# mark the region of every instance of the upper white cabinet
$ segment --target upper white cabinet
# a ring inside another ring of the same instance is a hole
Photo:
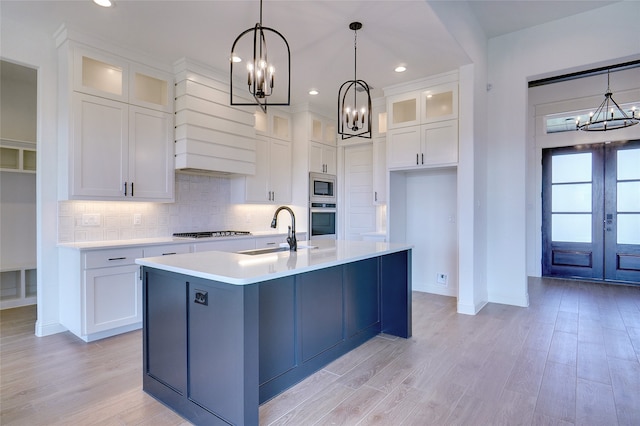
[[[394,96],[388,98],[387,103],[388,130],[402,127],[412,126],[420,124],[420,92],[413,92]]]
[[[236,177],[232,179],[232,201],[236,203],[288,204],[291,202],[292,158],[292,152],[291,143],[271,137],[257,136],[256,141],[256,171],[255,175]]]
[[[59,138],[60,142],[59,159],[60,165],[60,199],[119,200],[172,202],[174,198],[173,119],[173,82],[170,74],[101,50],[93,49],[62,36],[58,43],[59,63]]]
[[[386,156],[386,138],[384,137],[373,138],[373,203],[376,205],[381,205],[386,204],[386,193],[387,195],[386,182],[387,165]]]
[[[173,199],[173,169],[171,136],[173,129],[172,115],[80,93],[75,93],[73,105],[72,160],[69,171],[70,177],[72,198],[83,199],[144,200],[170,201]]]
[[[80,92],[166,112],[173,113],[173,79],[172,75],[154,69],[116,56],[79,47],[75,47],[73,54],[73,87],[74,91]]]
[[[312,141],[329,145],[336,145],[336,141],[337,131],[335,122],[322,117],[316,114],[309,114],[309,140]]]
[[[389,169],[403,169],[457,165],[458,158],[458,82],[449,81],[424,88],[391,95],[387,98],[387,117],[388,121],[387,142],[387,165]]]
[[[388,128],[391,129],[454,119],[458,117],[458,87],[457,83],[446,83],[422,90],[418,90],[392,96],[387,99]]]
[[[175,67],[176,71],[175,169],[185,171],[251,175],[256,174],[256,130],[253,125],[257,120],[254,107],[229,106],[228,77],[224,77],[207,68],[187,60],[181,60]],[[268,127],[265,120],[264,128],[266,133]]]
[[[259,109],[256,109],[255,116],[255,129],[257,134],[271,137],[287,141],[292,141],[292,120],[291,115],[271,107],[266,114]]]
[[[337,171],[337,147],[326,145],[322,143],[310,142],[309,145],[309,172],[332,174],[335,175]]]
[[[458,119],[416,126],[389,130],[387,137],[387,164],[389,169],[404,168],[419,168],[433,166],[455,165],[458,160]]]
[[[420,107],[421,113],[421,124],[424,124],[454,119],[458,118],[458,83],[449,83],[429,88],[421,92],[421,103]]]

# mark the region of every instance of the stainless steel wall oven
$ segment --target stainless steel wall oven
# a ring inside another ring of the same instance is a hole
[[[336,203],[318,203],[310,202],[309,217],[309,239],[336,239],[336,216]]]

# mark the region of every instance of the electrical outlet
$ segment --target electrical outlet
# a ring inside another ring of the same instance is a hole
[[[133,215],[133,225],[141,225],[142,221],[141,214],[138,213]]]
[[[91,214],[86,213],[82,215],[82,225],[85,226],[100,226],[101,219],[101,215],[99,213],[95,213]]]
[[[438,273],[437,276],[437,283],[446,286],[448,283],[448,274],[444,273]]]

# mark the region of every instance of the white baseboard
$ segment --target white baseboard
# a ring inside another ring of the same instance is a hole
[[[412,290],[417,291],[447,296],[453,297],[457,297],[457,290],[449,286],[430,285],[425,283],[417,283],[413,282],[412,285]]]
[[[457,305],[457,312],[461,314],[471,315],[475,315],[489,302],[485,301],[482,301],[475,304],[470,304],[460,303],[460,301]]]
[[[67,331],[67,328],[59,323],[54,323],[44,324],[39,321],[36,321],[35,326],[35,335],[39,337],[43,337]]]

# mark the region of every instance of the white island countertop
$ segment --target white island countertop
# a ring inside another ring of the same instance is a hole
[[[411,249],[413,247],[407,244],[363,241],[328,240],[298,241],[299,248],[297,252],[285,251],[254,255],[213,251],[202,252],[136,259],[137,264],[171,272],[237,285],[245,285],[330,267]]]

